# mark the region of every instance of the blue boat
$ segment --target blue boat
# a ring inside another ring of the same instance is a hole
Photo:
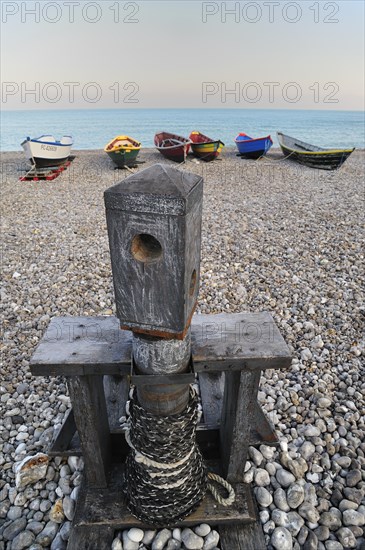
[[[273,142],[270,136],[255,139],[251,137],[244,133],[240,133],[235,139],[235,142],[240,156],[246,158],[257,159],[266,154],[269,150],[273,144]]]

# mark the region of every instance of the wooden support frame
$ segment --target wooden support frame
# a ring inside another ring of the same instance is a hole
[[[242,483],[245,462],[249,445],[275,444],[277,440],[274,430],[257,401],[257,395],[261,371],[265,369],[289,368],[291,361],[290,353],[270,313],[242,314],[194,315],[191,327],[192,353],[192,372],[181,375],[152,376],[145,377],[131,372],[132,356],[132,333],[119,329],[119,321],[114,317],[81,317],[53,318],[31,361],[31,373],[41,376],[67,376],[73,410],[66,416],[63,426],[52,443],[50,455],[83,455],[85,463],[85,483],[78,502],[73,528],[68,546],[69,550],[84,550],[97,547],[102,550],[110,547],[114,529],[143,525],[129,514],[119,496],[113,492],[120,481],[120,471],[113,466],[113,443],[117,445],[119,467],[127,448],[119,419],[125,415],[125,404],[128,398],[130,383],[163,383],[176,382],[175,377],[185,376],[184,383],[192,383],[198,374],[203,410],[203,421],[198,427],[197,438],[202,450],[206,449],[209,454],[213,445],[220,449],[219,470],[231,481],[242,498],[235,507],[221,512],[216,505],[210,510],[209,498],[204,500],[197,514],[189,516],[181,525],[192,525],[206,521],[219,526],[222,550],[261,550],[266,546],[249,488]]]

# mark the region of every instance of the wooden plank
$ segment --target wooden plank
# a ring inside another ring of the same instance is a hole
[[[199,315],[193,316],[191,328],[192,348],[192,355],[195,372],[217,370],[229,370],[283,368],[288,368],[291,363],[291,354],[272,317],[267,311],[258,313],[221,314],[213,315]]]
[[[50,448],[48,450],[48,454],[52,453],[52,456],[56,456],[61,455],[69,449],[71,442],[74,437],[76,430],[76,426],[74,418],[74,414],[72,408],[66,413],[64,421],[53,440],[50,444]]]
[[[260,405],[256,401],[255,406],[255,412],[253,416],[253,425],[251,426],[250,441],[250,446],[257,446],[263,444],[270,446],[271,445],[277,445],[279,441],[274,427],[263,411]]]
[[[255,416],[257,408],[257,395],[260,378],[260,371],[251,371],[233,372],[225,374],[226,381],[225,386],[222,420],[220,430],[221,452],[223,472],[223,476],[230,482],[238,482],[243,480],[244,468],[247,457],[248,447],[250,444],[250,436],[251,426],[256,425]]]
[[[115,316],[95,317],[56,317],[52,319],[45,334],[31,359],[30,368],[33,375],[48,376],[56,376],[61,375],[70,376],[74,375],[78,376],[96,374],[129,374],[131,361],[131,332],[120,330],[118,320]]]
[[[206,426],[210,426],[212,428],[217,428],[220,424],[222,409],[222,405],[224,389],[224,374],[221,372],[212,373],[202,372],[199,375],[199,383],[203,412],[203,421]]]
[[[130,514],[123,499],[119,478],[106,489],[88,489],[81,492],[78,501],[73,525],[79,526],[96,525],[107,525],[116,529],[125,529],[133,527],[139,527],[144,529],[153,528],[153,526],[145,524]],[[173,526],[187,526],[197,525],[208,520],[210,524],[217,525],[224,523],[242,523],[253,521],[255,517],[254,504],[249,486],[245,484],[233,484],[237,500],[229,507],[220,506],[213,498],[209,491],[197,510],[183,520],[175,522]]]
[[[107,487],[107,476],[110,459],[110,435],[102,377],[94,376],[75,376],[68,378],[68,386],[74,413],[74,417],[80,439],[81,446],[85,464],[85,471],[87,480],[90,487]]]
[[[56,317],[52,319],[46,333],[31,359],[30,366],[32,374],[41,376],[106,374],[111,375],[130,374],[132,332],[119,330],[119,319],[113,316],[98,317]],[[240,370],[248,368],[288,368],[291,363],[290,353],[270,314],[265,312],[257,313],[205,315],[193,315],[191,332],[194,372],[218,370]]]
[[[267,547],[264,535],[260,522],[258,520],[253,522],[240,525],[225,525],[219,526],[218,530],[220,535],[220,545],[222,550],[267,550]]]
[[[110,431],[113,432],[120,427],[119,419],[126,415],[125,408],[126,402],[128,398],[130,384],[128,378],[125,376],[119,376],[116,375],[112,376],[104,376],[103,383],[109,423]]]
[[[107,526],[89,526],[85,527],[73,527],[71,530],[70,536],[67,547],[67,550],[110,550],[114,536],[114,528]]]

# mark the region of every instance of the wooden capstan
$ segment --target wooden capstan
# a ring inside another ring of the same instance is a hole
[[[219,531],[222,550],[262,550],[265,545],[250,487],[243,483],[244,467],[249,445],[276,445],[277,437],[257,401],[261,370],[288,368],[291,363],[290,353],[270,314],[265,312],[209,315],[193,315],[199,290],[200,253],[203,183],[200,177],[159,163],[131,176],[105,192],[105,202],[116,303],[117,317],[57,317],[52,320],[31,361],[31,373],[42,376],[66,376],[72,407],[48,452],[51,456],[84,456],[85,471],[68,546],[71,550],[91,548],[109,549],[116,530],[135,526],[146,528],[154,526],[141,521],[129,512],[122,490],[124,462],[130,450],[125,437],[127,427],[120,420],[125,414],[131,386],[135,387],[138,400],[144,409],[157,417],[179,414],[188,402],[190,384],[199,383],[202,414],[196,434],[199,449],[209,469],[222,475],[233,485],[236,499],[230,507],[220,506],[208,492],[193,513],[174,523],[185,527],[207,522]]]

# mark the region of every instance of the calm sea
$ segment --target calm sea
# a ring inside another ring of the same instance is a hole
[[[92,110],[6,111],[2,112],[1,131],[1,150],[6,151],[19,151],[21,142],[26,136],[36,137],[42,134],[52,134],[57,138],[67,135],[73,135],[75,149],[100,149],[116,135],[126,134],[137,139],[146,147],[152,147],[154,134],[161,130],[171,131],[179,135],[188,136],[192,130],[198,130],[214,139],[221,139],[227,146],[234,145],[233,139],[240,132],[244,132],[254,137],[258,137],[270,134],[277,146],[276,132],[281,131],[304,141],[325,147],[350,147],[365,148],[364,121],[364,111],[273,110],[257,109],[134,109],[118,110],[106,109],[100,110]]]

